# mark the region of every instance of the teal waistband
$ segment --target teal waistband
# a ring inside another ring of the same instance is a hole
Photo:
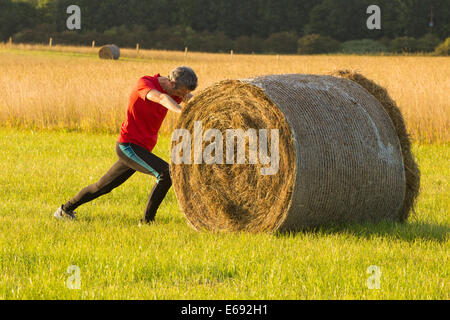
[[[124,154],[129,158],[137,163],[149,171],[153,174],[154,174],[157,179],[158,182],[160,178],[160,176],[157,171],[156,171],[143,160],[136,154],[130,145],[127,145],[119,144],[119,147]]]

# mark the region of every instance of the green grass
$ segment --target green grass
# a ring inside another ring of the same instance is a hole
[[[415,145],[414,150],[422,171],[422,191],[414,217],[406,224],[384,223],[373,225],[357,225],[326,228],[318,231],[279,235],[257,234],[226,234],[200,233],[191,229],[179,209],[172,188],[164,201],[153,226],[138,227],[138,221],[144,209],[146,199],[155,179],[138,172],[113,192],[77,209],[79,218],[77,222],[57,221],[51,217],[56,208],[89,183],[95,182],[116,159],[114,151],[116,136],[70,132],[21,131],[12,129],[0,129],[1,138],[0,177],[0,299],[7,299],[241,299],[449,299],[449,202],[449,145]],[[66,285],[67,267],[77,265],[81,272],[81,290],[70,290]],[[367,288],[367,267],[377,265],[381,269],[380,290]],[[169,137],[161,137],[155,153],[168,160],[169,154]]]

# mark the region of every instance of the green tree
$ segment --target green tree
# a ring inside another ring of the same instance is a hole
[[[278,33],[273,33],[265,40],[263,45],[266,52],[275,53],[297,53],[297,43],[298,37],[295,33],[287,32],[280,32]]]
[[[412,52],[413,52],[417,51],[418,47],[418,43],[416,39],[412,37],[408,37],[404,36],[405,37],[400,37],[393,39],[390,43],[390,50],[397,53]]]
[[[429,33],[424,36],[418,39],[417,42],[417,50],[421,52],[430,52],[434,51],[435,47],[440,43],[440,40],[436,35]]]
[[[238,37],[235,41],[235,46],[234,48],[236,52],[241,53],[253,53],[251,52],[259,53],[263,51],[263,39],[256,36],[244,36],[246,35]]]
[[[373,53],[388,52],[388,48],[379,41],[371,39],[363,39],[361,40],[352,40],[344,42],[340,46],[340,51],[350,54],[362,54]]]
[[[38,22],[39,15],[38,12],[32,4],[25,2],[13,2],[9,0],[0,0],[0,41],[6,40],[11,36],[21,30],[35,26]]]
[[[434,52],[439,55],[443,55],[448,56],[450,51],[450,37],[436,47]]]
[[[44,35],[45,31],[64,33],[63,39],[86,42],[87,37],[108,40],[115,37],[124,43],[130,43],[139,39],[139,43],[157,43],[162,47],[166,41],[170,48],[178,48],[195,37],[198,44],[207,38],[221,48],[228,46],[232,43],[243,50],[251,50],[247,44],[252,41],[251,47],[259,48],[253,39],[265,39],[273,51],[292,51],[278,46],[277,41],[284,41],[271,39],[273,34],[291,33],[299,35],[318,34],[342,41],[365,39],[375,39],[388,43],[388,39],[407,37],[419,39],[417,50],[429,50],[436,41],[436,37],[443,39],[450,34],[450,7],[447,0],[377,0],[376,4],[381,7],[381,30],[368,30],[366,24],[368,16],[366,10],[369,5],[374,4],[372,0],[177,0],[77,0],[76,4],[81,7],[82,23],[81,30],[68,31],[66,27],[67,14],[66,9],[70,5],[75,3],[71,0],[0,0],[0,39],[5,39],[21,30],[24,39],[31,39],[34,33],[40,39],[49,35]],[[127,30],[127,40],[123,36],[103,34],[104,32],[123,25]],[[158,40],[141,39],[150,35],[156,36]],[[134,26],[143,27],[137,33],[133,31]],[[220,40],[226,41],[225,45],[219,44]],[[428,25],[432,19],[433,26]]]
[[[307,35],[303,37],[298,40],[298,53],[303,54],[312,54],[329,53],[336,52],[339,48],[339,42],[327,36],[323,36],[316,34],[310,34],[312,35]]]

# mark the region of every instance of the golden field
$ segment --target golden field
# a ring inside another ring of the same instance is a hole
[[[145,50],[121,49],[121,60],[115,61],[100,60],[97,56],[98,48],[57,46],[50,49],[46,46],[1,44],[0,49],[0,119],[2,126],[47,129],[66,129],[117,132],[124,117],[130,90],[140,76],[157,74],[166,75],[177,65],[188,65],[194,69],[200,78],[198,91],[220,80],[252,77],[257,75],[291,73],[328,74],[337,69],[354,69],[385,87],[403,112],[409,132],[416,142],[449,142],[450,104],[449,96],[450,88],[450,57],[404,56],[372,56],[326,55],[307,56],[291,55],[256,55],[189,53],[185,56],[184,52]],[[162,132],[170,132],[178,116],[170,113],[163,126]]]

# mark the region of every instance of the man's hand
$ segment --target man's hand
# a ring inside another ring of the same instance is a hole
[[[182,101],[185,102],[187,102],[194,96],[190,93],[189,93],[184,96]]]

